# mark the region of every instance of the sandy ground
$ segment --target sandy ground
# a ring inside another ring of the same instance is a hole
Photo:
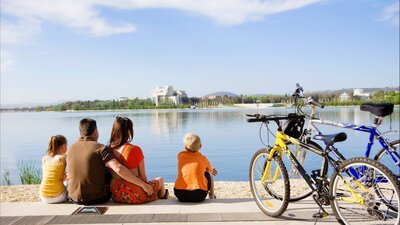
[[[40,201],[39,194],[39,185],[17,185],[13,186],[0,186],[0,194],[1,202],[35,202]],[[217,197],[222,199],[229,198],[253,198],[250,191],[249,182],[236,182],[220,181],[216,181],[215,184],[215,193]],[[173,191],[173,183],[167,183],[166,186],[169,190],[170,195],[169,198],[175,198]]]

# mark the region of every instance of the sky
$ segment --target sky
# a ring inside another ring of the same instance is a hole
[[[14,104],[49,104],[71,100],[116,99],[123,96],[145,98],[150,97],[151,91],[158,86],[172,85],[175,89],[185,90],[190,97],[199,97],[218,91],[227,91],[239,94],[280,94],[291,93],[297,82],[307,91],[333,90],[347,88],[393,87],[399,85],[399,1],[351,0],[170,0],[1,0],[1,105]]]

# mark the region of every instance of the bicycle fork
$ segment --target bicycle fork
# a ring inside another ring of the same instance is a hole
[[[267,176],[270,174],[273,175],[270,172],[271,162],[277,151],[279,152],[279,156],[282,157],[282,152],[284,151],[287,155],[289,159],[297,170],[298,171],[309,186],[316,194],[313,195],[313,199],[316,203],[320,209],[320,212],[313,214],[314,219],[315,218],[321,218],[326,217],[329,215],[325,210],[320,202],[317,198],[320,196],[320,192],[322,192],[323,180],[320,181],[322,182],[314,182],[319,184],[315,188],[315,184],[296,158],[292,156],[291,150],[286,148],[282,150],[281,148],[275,147],[274,147],[269,154],[267,164],[266,166],[263,174],[261,180],[262,183],[266,183]],[[276,168],[273,178],[271,182],[273,182],[277,181],[280,172],[280,168]],[[327,166],[325,162],[323,168],[323,173],[326,174]],[[290,185],[290,180],[289,183]]]

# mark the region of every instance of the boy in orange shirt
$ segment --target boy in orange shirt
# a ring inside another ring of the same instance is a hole
[[[199,136],[195,134],[186,134],[183,140],[185,149],[178,154],[178,175],[175,182],[174,193],[180,202],[200,202],[204,200],[209,193],[209,199],[215,199],[213,176],[217,176],[217,170],[213,168],[206,157],[199,152],[202,146]]]

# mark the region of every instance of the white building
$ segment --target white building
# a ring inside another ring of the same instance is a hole
[[[165,87],[155,87],[157,88],[152,91],[152,99],[154,103],[158,106],[161,102],[166,101],[170,101],[177,105],[184,103],[188,98],[188,97],[185,91],[181,90],[175,90],[174,91],[173,86],[167,86]]]
[[[370,96],[370,93],[364,93],[363,89],[354,89],[353,96],[356,97],[358,96],[359,97],[365,100],[368,100]]]
[[[347,92],[342,92],[344,93],[340,94],[339,98],[341,102],[349,101],[350,97],[349,94],[345,93]]]

